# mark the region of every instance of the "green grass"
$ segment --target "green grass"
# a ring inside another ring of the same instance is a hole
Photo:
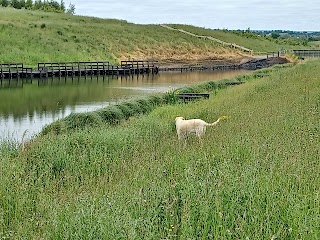
[[[182,29],[198,35],[209,36],[216,38],[225,42],[232,43],[251,49],[256,53],[263,52],[261,53],[270,52],[276,52],[281,50],[302,49],[307,49],[314,45],[306,46],[300,45],[296,42],[292,41],[291,44],[282,39],[282,41],[264,37],[257,34],[251,33],[246,35],[246,34],[241,35],[240,33],[238,34],[232,31],[224,30],[217,30],[207,29],[188,25],[174,24],[170,25],[171,26],[178,29]]]
[[[110,19],[102,19],[91,17],[74,16],[61,13],[54,13],[26,10],[21,10],[0,7],[0,39],[1,43],[0,48],[1,56],[0,63],[21,62],[28,66],[35,67],[38,62],[92,61],[109,61],[114,64],[121,60],[136,59],[154,59],[162,61],[185,61],[218,60],[227,61],[242,58],[242,52],[228,47],[224,47],[215,42],[197,38],[180,32],[170,30],[157,25],[141,25],[129,23],[125,21]],[[188,28],[191,32],[211,35],[222,40],[240,45],[259,51],[277,51],[282,48],[290,49],[294,46],[276,44],[272,42],[242,37],[229,32],[204,29],[190,26],[182,26]]]
[[[102,123],[97,126],[86,126],[82,129],[75,129],[56,135],[49,134],[36,139],[22,153],[14,143],[4,142],[0,146],[0,238],[18,239],[234,239],[320,239],[320,172],[319,135],[320,109],[319,61],[311,61],[306,63],[284,68],[277,67],[246,79],[246,83],[216,91],[215,96],[207,100],[186,104],[178,104],[159,107],[144,115],[134,116],[116,126]],[[222,115],[229,115],[230,119],[207,131],[201,144],[194,138],[189,139],[186,145],[178,143],[173,120],[178,115],[190,118],[198,117],[210,122]]]

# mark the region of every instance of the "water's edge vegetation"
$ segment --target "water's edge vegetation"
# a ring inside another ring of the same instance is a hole
[[[251,74],[246,74],[228,79],[224,79],[219,81],[209,81],[182,88],[169,91],[163,94],[156,94],[141,98],[136,98],[118,103],[92,112],[78,113],[74,113],[47,126],[41,131],[40,135],[53,134],[58,134],[72,130],[78,129],[82,129],[88,126],[92,127],[94,126],[98,127],[102,124],[110,124],[112,125],[117,124],[122,120],[127,120],[131,117],[141,114],[148,113],[157,107],[172,104],[177,104],[182,102],[178,97],[178,93],[210,93],[212,95],[216,94],[218,90],[231,86],[244,83],[253,79],[269,76],[269,72],[277,68],[289,67],[293,64],[287,64],[285,65],[276,65],[275,67],[258,70]]]
[[[154,96],[142,103],[138,100],[83,115],[74,115],[50,126],[22,151],[14,142],[1,142],[0,151],[0,237],[6,239],[210,239],[320,239],[320,233],[320,155],[319,136],[320,106],[319,61],[310,61],[302,64],[277,66],[218,83],[208,82],[179,91],[203,92],[210,91],[213,96],[208,99],[186,104],[176,102],[173,92],[163,96]],[[221,115],[229,115],[230,119],[209,130],[201,143],[194,138],[189,139],[185,145],[178,142],[175,131],[174,118],[179,115],[189,118],[201,118],[209,122]],[[246,81],[241,85],[226,87],[231,81]],[[133,110],[144,114],[128,114]]]

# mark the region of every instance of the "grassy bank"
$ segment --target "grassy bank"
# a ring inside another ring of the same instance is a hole
[[[135,59],[154,59],[162,61],[202,61],[207,60],[230,61],[239,61],[244,57],[242,52],[228,47],[224,47],[217,43],[195,37],[179,32],[170,30],[157,25],[141,25],[129,23],[125,21],[76,16],[60,13],[50,13],[26,10],[20,10],[0,7],[0,41],[1,63],[14,62],[20,62],[33,67],[39,62],[89,61],[109,61],[117,64],[120,60]],[[277,51],[282,48],[286,49],[293,46],[276,44],[272,42],[238,36],[229,32],[221,31],[205,30],[205,34],[214,36],[222,40],[241,45],[261,51]],[[203,33],[203,29],[195,27],[187,28],[195,33]]]
[[[134,116],[116,126],[106,124],[75,129],[58,135],[48,134],[38,139],[22,152],[10,143],[2,143],[0,154],[0,238],[22,239],[181,239],[320,239],[320,200],[319,125],[320,89],[318,72],[320,61],[314,61],[288,68],[277,68],[259,77],[251,78],[244,84],[217,91],[214,97],[199,102],[158,107],[146,115]],[[198,117],[210,122],[216,120],[221,115],[229,115],[230,119],[207,131],[202,143],[193,138],[188,140],[187,146],[178,143],[173,121],[178,114],[188,118]]]
[[[270,52],[276,52],[280,50],[302,49],[308,49],[311,47],[316,47],[316,45],[311,43],[308,45],[303,46],[302,42],[289,40],[280,40],[272,39],[271,37],[267,37],[261,36],[256,33],[243,31],[244,32],[236,31],[220,30],[214,29],[216,30],[202,28],[188,25],[175,24],[168,25],[177,29],[182,29],[189,32],[199,35],[204,36],[208,36],[230,43],[234,43],[241,46],[251,49],[256,53],[263,52],[261,53]]]

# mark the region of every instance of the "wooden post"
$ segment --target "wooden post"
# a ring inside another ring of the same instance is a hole
[[[51,68],[52,74],[51,72],[52,76],[51,75],[53,81],[54,76],[54,69],[52,61],[51,63]]]
[[[10,79],[12,79],[11,66],[9,64],[9,73]]]
[[[58,69],[59,79],[61,79],[61,74],[62,76],[61,72],[60,61],[58,64]]]
[[[18,75],[16,76],[19,81],[20,77],[20,76],[18,64],[16,64],[16,69],[17,73],[16,74]]]
[[[2,66],[1,64],[1,70],[0,68],[1,72],[1,84],[2,86],[3,79],[4,79]]]
[[[138,75],[139,73],[139,62],[137,61],[136,63],[137,67],[137,71],[136,69]]]
[[[31,70],[30,74],[31,84],[33,81],[33,72],[31,67],[30,71]]]

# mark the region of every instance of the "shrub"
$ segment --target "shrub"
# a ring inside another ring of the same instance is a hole
[[[158,105],[164,104],[164,97],[162,96],[157,95],[153,95],[148,98],[149,102],[155,106],[160,106]]]
[[[128,105],[124,104],[119,104],[114,106],[119,109],[119,111],[120,109],[125,119],[129,119],[130,116],[133,116],[134,112],[133,113],[133,109],[131,109]]]
[[[109,106],[111,107],[104,108],[100,110],[96,111],[96,113],[100,116],[102,121],[113,124],[117,123],[122,119],[125,117],[125,116],[122,111],[122,110],[115,106]]]
[[[102,122],[101,118],[96,112],[93,112],[89,113],[72,113],[64,119],[65,124],[67,129],[81,129],[85,127],[86,126],[92,126],[90,127],[97,126],[98,126],[103,123]]]
[[[150,112],[153,108],[151,104],[148,100],[144,99],[140,99],[138,100],[137,101],[138,105],[139,104],[142,111],[144,113]]]

